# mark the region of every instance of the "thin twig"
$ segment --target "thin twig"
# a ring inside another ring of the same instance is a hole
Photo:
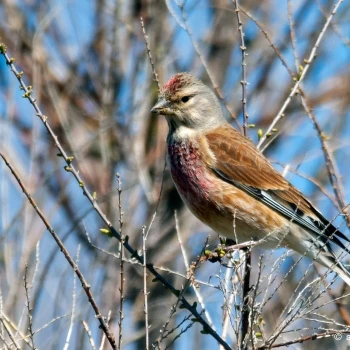
[[[96,349],[93,337],[92,336],[91,329],[90,331],[89,326],[87,322],[83,320],[81,321],[86,332],[88,336],[90,344],[92,349],[94,350]]]
[[[329,284],[326,289],[322,291],[315,297],[311,299],[311,293],[308,299],[303,298],[304,291],[310,289],[312,285],[317,284],[315,290],[319,292],[320,278],[318,278],[307,284],[297,296],[296,294],[310,269],[313,265],[311,262],[308,267],[304,272],[302,277],[299,281],[297,286],[290,297],[288,302],[280,314],[280,321],[274,332],[270,337],[269,343],[272,345],[281,333],[287,327],[294,321],[303,317],[305,313],[304,311],[317,299],[319,299],[334,282],[335,278]],[[315,261],[322,250],[332,238],[332,234],[325,242],[322,241],[323,246],[320,247],[318,253],[314,256],[313,260]],[[295,266],[307,252],[305,252],[294,265]],[[316,240],[315,243],[321,239],[322,235],[319,235]],[[286,312],[288,317],[282,319],[282,317]],[[322,306],[323,307],[328,303],[323,303]],[[299,305],[296,305],[298,301],[300,301]],[[311,311],[317,310],[317,307],[312,310]],[[264,305],[259,306],[263,307]],[[291,269],[287,274],[291,271]]]
[[[146,33],[144,23],[142,15],[140,18],[140,21],[144,38],[144,39],[146,46],[148,58],[152,68],[153,80],[155,81],[157,85],[158,91],[160,91],[160,85],[158,77],[153,60],[150,48],[149,46],[148,37]]]
[[[317,51],[321,41],[331,21],[338,9],[340,5],[344,0],[338,0],[333,9],[333,10],[327,19],[314,45],[311,50],[310,54],[307,59],[304,60],[305,65],[304,65],[302,70],[300,71],[300,75],[294,84],[292,88],[291,92],[287,98],[279,111],[276,116],[271,123],[268,128],[264,135],[260,139],[257,147],[259,150],[266,139],[268,134],[270,134],[275,127],[278,122],[283,115],[284,112],[294,96],[298,91],[299,87],[305,76],[313,60],[316,56]]]
[[[100,312],[100,310],[95,301],[90,289],[90,286],[74,261],[69,254],[63,243],[58,236],[31,196],[26,189],[18,175],[13,168],[4,155],[1,152],[0,155],[20,186],[22,190],[35,210],[47,229],[50,233],[54,239],[70,265],[74,270],[78,277],[87,296],[89,301],[93,308],[95,312],[96,317],[100,323],[102,329],[110,343],[113,349],[117,349],[114,337]]]
[[[177,310],[177,309],[180,304],[184,294],[188,288],[193,282],[193,277],[194,273],[198,266],[201,260],[201,256],[203,255],[208,243],[208,238],[207,238],[204,245],[200,255],[198,256],[196,261],[191,264],[188,274],[188,277],[185,284],[182,288],[178,293],[178,298],[176,302],[171,306],[170,313],[168,318],[162,327],[160,331],[161,335],[157,338],[153,345],[159,349],[160,349],[160,345],[162,341],[166,336],[168,334],[167,329],[171,319]],[[225,349],[231,349],[221,337],[220,338],[222,341],[218,343]],[[197,305],[197,301],[192,306],[196,309]],[[207,334],[207,331],[204,327],[203,332]],[[215,333],[216,333],[214,328],[210,327]],[[227,346],[227,348],[225,347],[224,342]],[[200,315],[203,313],[201,311]]]
[[[223,293],[224,300],[223,311],[223,322],[221,337],[225,340],[226,340],[229,322],[230,322],[230,315],[232,304],[233,303],[235,294],[234,293],[229,291],[229,281],[231,280],[232,276],[233,269],[231,268],[232,266],[232,260],[230,259],[228,263],[228,268],[226,269],[224,281],[224,285],[222,289]],[[223,348],[219,348],[220,350]]]
[[[315,115],[312,109],[308,104],[307,99],[305,93],[301,87],[299,90],[301,97],[301,101],[304,109],[313,123],[318,135],[319,140],[320,140],[324,156],[329,179],[333,188],[336,197],[339,211],[345,208],[345,198],[340,182],[340,175],[336,168],[336,164],[329,150],[324,134],[321,129],[318,123]],[[292,44],[295,63],[297,71],[299,68],[299,60],[295,44],[295,33],[294,24],[292,18],[292,7],[290,0],[288,0],[288,16],[290,24],[290,31]],[[343,211],[347,222],[350,227],[350,218],[348,214]]]
[[[167,165],[167,163],[165,160],[162,174],[162,176],[160,188],[158,198],[155,210],[149,225],[146,233],[146,239],[147,239],[158,212],[159,207],[163,191],[165,174],[166,169]]]
[[[347,326],[350,326],[350,317],[349,313],[347,309],[347,305],[343,303],[339,302],[336,302],[335,305],[344,322],[345,322]],[[339,295],[345,295],[347,287],[348,287],[346,283],[344,283]],[[334,291],[328,289],[327,291],[331,299],[335,299],[336,295]],[[319,272],[319,268],[315,264],[315,269],[318,275],[321,277],[323,277],[320,271]],[[325,288],[327,287],[326,284],[326,279],[322,278],[322,282],[323,282]]]
[[[246,349],[247,345],[246,339],[249,329],[249,318],[250,314],[249,301],[250,281],[251,263],[251,250],[248,248],[242,249],[242,251],[245,257],[243,264],[244,272],[242,290],[242,297],[243,301],[241,318],[240,341],[240,345],[242,349]]]
[[[303,337],[289,341],[288,341],[281,343],[269,345],[265,345],[258,348],[258,350],[265,350],[273,348],[284,347],[294,344],[298,343],[302,343],[309,340],[323,339],[327,337],[333,336],[339,334],[350,334],[350,330],[341,330],[337,331],[331,331],[312,335]]]
[[[148,310],[148,303],[147,282],[147,277],[146,256],[146,241],[145,226],[143,226],[142,229],[142,240],[143,246],[142,244],[143,258],[143,284],[144,304],[145,325],[146,338],[146,342],[145,349],[149,350],[149,331]]]
[[[251,344],[253,345],[254,343],[253,326],[256,320],[257,314],[255,306],[254,308],[257,298],[257,294],[259,286],[260,281],[261,283],[262,265],[263,255],[259,255],[259,261],[258,265],[259,269],[258,270],[258,274],[255,285],[253,287],[253,291],[251,299],[250,318],[250,334]]]
[[[293,19],[292,5],[291,0],[287,0],[288,10],[288,16],[290,32],[291,41],[293,52],[296,70],[297,72],[299,69],[299,65],[300,65],[299,61],[299,57],[297,51],[296,44],[296,40],[294,24]]]
[[[346,46],[350,47],[350,39],[342,34],[341,30],[336,23],[331,23],[331,27],[335,33],[336,33]],[[326,10],[318,0],[315,0],[316,5],[318,6],[325,19],[328,17],[328,14]]]
[[[24,285],[26,300],[27,314],[28,322],[28,326],[29,336],[31,344],[31,347],[35,350],[36,348],[34,344],[34,340],[33,325],[32,320],[33,322],[32,311],[33,310],[30,306],[30,302],[29,291],[30,287],[28,285],[28,279],[27,281],[28,273],[28,266],[26,263],[25,268],[24,281]]]
[[[244,14],[254,22],[258,27],[264,35],[275,52],[279,58],[284,67],[286,68],[290,76],[292,77],[294,76],[286,61],[282,55],[280,51],[275,44],[274,44],[269,35],[260,22],[248,11],[240,6],[239,8],[242,13]]]
[[[108,251],[93,244],[88,233],[84,226],[85,233],[89,244],[94,248],[106,254],[115,258],[119,259],[120,257],[119,255]],[[168,273],[166,274],[171,274],[187,279],[187,276],[181,273],[168,268],[167,267],[159,266],[154,265],[154,269],[162,271]],[[195,284],[202,285],[212,288],[220,290],[220,287],[216,285],[196,279],[194,281]],[[132,259],[124,258],[125,262],[127,262],[131,264],[136,264],[141,265],[141,263]]]
[[[104,349],[104,345],[106,338],[106,336],[104,332],[103,334],[100,345],[99,350],[103,350]],[[111,316],[111,310],[109,310],[109,313],[108,311],[106,322],[108,326],[108,324],[109,323]]]
[[[30,287],[27,282],[28,289],[28,293],[33,286],[35,281],[36,276],[38,272],[40,261],[40,241],[38,241],[36,245],[35,264],[34,270]],[[21,315],[18,322],[17,323],[17,327],[15,335],[19,334],[19,330],[21,329],[21,325],[25,315],[26,314],[28,318],[28,309],[27,302],[22,310]],[[33,301],[33,305],[35,302],[36,301]],[[27,314],[26,312],[27,310]]]
[[[23,340],[32,350],[32,345],[30,340],[26,339],[30,337],[30,335],[24,335],[19,328],[18,325],[11,321],[9,317],[5,314],[2,311],[1,313],[2,317],[7,324],[15,331],[14,338],[19,338],[17,339],[18,341]],[[34,331],[33,334],[35,334],[39,331]],[[4,333],[1,332],[2,336],[4,336]],[[14,345],[12,344],[14,343],[10,343],[10,346]],[[2,322],[1,324],[2,328],[3,328]]]
[[[36,101],[32,96],[33,91],[31,86],[27,87],[22,78],[22,74],[19,73],[14,65],[14,60],[9,57],[6,52],[6,46],[0,42],[0,52],[4,57],[7,64],[18,80],[24,93],[23,97],[28,99],[30,103],[43,123],[47,131],[54,141],[56,146],[59,151],[59,156],[63,158],[66,162],[65,170],[73,175],[82,190],[84,194],[91,204],[96,212],[107,227],[112,236],[113,236],[121,242],[121,237],[119,233],[113,226],[97,203],[96,197],[92,195],[85,185],[82,179],[72,163],[74,157],[69,157],[60,143],[49,124],[48,119],[41,111]],[[209,334],[220,344],[226,349],[230,350],[229,346],[207,322],[203,318],[193,305],[192,306],[182,294],[180,298],[181,305],[192,313],[193,315],[202,326],[204,331]],[[82,281],[83,287],[89,298],[90,303],[93,307],[97,317],[106,336],[113,348],[117,348],[114,337],[111,333],[107,324],[100,313],[90,291],[90,286],[86,284],[86,280],[78,269]],[[146,263],[147,269],[154,275],[156,279],[169,289],[171,293],[178,297],[179,291],[161,275],[155,269],[151,263]],[[139,255],[137,251],[130,246],[128,242],[128,237],[126,236],[123,244],[127,251],[143,265],[143,257]],[[41,212],[37,210],[40,217],[44,222],[50,233],[58,237]],[[75,265],[61,241],[60,243],[70,260],[67,259],[74,269]],[[33,208],[38,208],[33,200]],[[27,192],[27,197],[32,201],[31,197]],[[6,158],[0,153],[5,161]],[[5,163],[9,165],[6,159]],[[21,187],[24,185],[20,182]]]
[[[1,287],[0,290],[0,315],[2,316],[4,315],[3,308],[3,297]],[[4,327],[2,322],[0,322],[0,334],[3,338],[5,333]],[[5,320],[7,321],[6,317]]]
[[[243,130],[244,136],[247,136],[248,124],[248,120],[249,116],[247,110],[247,91],[246,68],[246,61],[245,57],[247,56],[246,51],[245,38],[244,40],[245,36],[243,29],[243,24],[241,20],[238,0],[233,0],[235,7],[236,17],[237,15],[238,28],[240,35],[241,45],[240,47],[242,55],[242,78],[240,82],[242,87],[242,102],[243,124]]]
[[[119,258],[120,256],[120,285],[119,290],[120,294],[119,307],[119,320],[118,324],[119,328],[118,345],[118,349],[121,349],[122,342],[123,322],[124,316],[123,312],[124,304],[124,284],[125,280],[124,275],[124,269],[125,249],[123,243],[124,239],[123,232],[123,216],[121,195],[122,193],[121,185],[121,181],[119,173],[116,174],[118,186],[118,198],[119,220],[119,231],[121,236],[120,251]]]
[[[329,179],[333,188],[336,198],[338,206],[338,209],[342,211],[344,215],[347,222],[348,226],[350,226],[350,216],[345,210],[346,205],[345,198],[340,181],[341,177],[336,167],[335,162],[330,151],[324,134],[318,123],[315,115],[313,111],[307,102],[306,96],[304,91],[300,91],[301,101],[304,108],[309,117],[313,123],[318,135],[319,140],[320,140],[324,156]]]
[[[36,334],[47,328],[49,326],[55,322],[59,320],[69,316],[71,314],[66,314],[64,315],[55,317],[34,332],[34,334]],[[29,337],[27,336],[26,336],[27,338]],[[3,316],[5,317],[4,314]]]
[[[70,340],[72,335],[74,323],[75,316],[76,298],[76,274],[74,274],[73,277],[73,281],[72,300],[72,310],[71,315],[69,328],[68,330],[64,348],[63,350],[68,350],[70,345]],[[80,244],[79,243],[77,250],[75,263],[77,267],[79,264]]]
[[[167,337],[173,333],[178,329],[187,321],[189,321],[192,316],[190,314],[186,316],[185,316],[181,322],[173,327],[173,328],[167,331],[166,332],[165,337]]]
[[[195,323],[196,322],[192,321],[184,328],[182,328],[180,332],[176,335],[172,341],[170,342],[169,343],[164,350],[168,350],[173,348],[173,344],[174,344],[176,340],[180,338],[182,334],[186,333]],[[183,321],[179,324],[181,324],[185,321]],[[187,319],[188,317],[184,318]]]
[[[5,322],[14,329],[19,336],[19,340],[23,340],[32,350],[32,346],[30,342],[27,338],[31,337],[28,333],[28,335],[24,335],[20,330],[18,327],[18,325],[11,321],[9,317],[6,314],[2,313],[2,317]],[[69,317],[69,314],[65,314],[67,315],[59,316],[51,320],[47,323],[38,329],[33,332],[33,334],[36,334],[40,332],[56,321],[65,317]],[[9,344],[13,346],[13,343]]]
[[[201,52],[197,43],[194,38],[192,31],[188,24],[186,13],[184,11],[184,3],[176,4],[181,12],[182,19],[184,23],[184,26],[178,22],[178,19],[175,15],[174,18],[179,24],[187,33],[191,41],[192,45],[201,61],[204,68],[207,73],[211,83],[219,98],[226,108],[229,113],[231,117],[235,122],[240,130],[243,130],[232,110],[226,101],[223,93],[221,89],[217,83],[206,62]],[[171,15],[173,13],[170,11]]]
[[[7,342],[5,338],[4,334],[0,334],[0,339],[4,344],[4,348],[6,348],[8,350],[12,350],[12,349],[8,343]]]
[[[15,347],[16,350],[21,350],[18,344],[6,322],[3,318],[4,317],[0,316],[0,321],[2,324],[4,328],[10,339]],[[4,343],[8,348],[8,349],[12,349],[12,347],[6,344],[5,339],[2,339],[2,340]]]
[[[174,213],[175,221],[175,227],[179,244],[180,246],[184,262],[186,268],[187,276],[188,278],[191,271],[189,262],[182,240],[179,225],[178,218],[176,210]],[[194,275],[191,275],[192,281],[191,285],[202,308],[202,312],[204,313],[209,324],[209,325],[215,329],[213,322],[209,313],[207,310],[204,300],[201,294],[200,293],[199,288],[197,288],[195,280]]]
[[[159,331],[160,335],[155,341],[152,345],[154,347],[158,350],[162,349],[161,348],[161,342],[166,338],[169,333],[169,331],[167,331],[167,328],[173,315],[175,314],[177,305],[179,300],[179,298],[174,305],[171,306],[169,315],[167,319]]]

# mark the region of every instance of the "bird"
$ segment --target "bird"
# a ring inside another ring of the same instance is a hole
[[[264,248],[270,249],[278,247],[285,247],[310,258],[337,273],[350,287],[350,274],[335,253],[334,246],[338,247],[342,253],[350,253],[345,244],[350,241],[347,237],[322,215],[308,199],[274,168],[267,158],[256,148],[252,141],[236,130],[225,118],[221,103],[213,91],[200,80],[190,73],[184,72],[176,74],[160,89],[158,99],[151,112],[165,117],[168,125],[167,146],[167,161],[174,184],[182,200],[193,214],[201,221],[219,234],[231,239],[237,243],[252,241],[257,242]]]

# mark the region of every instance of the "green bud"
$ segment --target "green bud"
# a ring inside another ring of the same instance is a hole
[[[109,237],[113,237],[113,236],[110,230],[108,229],[103,228],[99,230],[100,232],[108,236]]]

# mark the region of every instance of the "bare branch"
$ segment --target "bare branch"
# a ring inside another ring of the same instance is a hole
[[[284,112],[294,96],[298,91],[299,87],[305,76],[312,62],[316,56],[317,51],[319,46],[328,27],[332,19],[336,13],[339,7],[344,0],[339,0],[334,6],[333,10],[327,19],[314,45],[311,50],[310,54],[307,59],[304,60],[305,65],[304,65],[299,77],[294,84],[289,95],[274,119],[273,120],[265,133],[260,139],[259,144],[258,142],[257,148],[261,148],[262,145],[266,139],[268,134],[270,134],[275,127],[278,122],[283,115]]]
[[[149,46],[148,37],[146,33],[145,27],[144,24],[143,17],[140,17],[140,21],[144,38],[145,43],[146,45],[147,53],[152,70],[153,78],[157,85],[158,91],[160,91],[160,85],[157,73],[155,67],[152,57],[151,51]]]
[[[245,136],[247,136],[248,126],[248,120],[249,116],[247,110],[247,83],[248,85],[246,78],[246,57],[248,54],[246,53],[245,36],[243,29],[243,24],[241,20],[238,0],[231,0],[234,2],[236,15],[237,16],[238,28],[240,35],[241,45],[240,47],[242,55],[242,78],[240,84],[241,82],[242,90],[242,102],[243,124],[243,132]]]
[[[74,157],[69,157],[58,140],[48,122],[48,118],[42,113],[32,95],[32,87],[27,87],[22,78],[22,74],[19,74],[14,65],[14,60],[10,59],[6,52],[6,46],[0,43],[0,52],[5,58],[8,65],[18,80],[25,94],[23,96],[28,99],[50,135],[53,139],[59,151],[59,156],[63,158],[66,162],[65,170],[73,174],[74,177],[81,188],[83,193],[92,205],[94,209],[108,228],[108,232],[112,234],[117,239],[122,242],[120,234],[113,226],[96,202],[96,197],[91,194],[85,185],[82,179],[72,163]],[[7,161],[4,155],[0,154],[20,185],[22,189],[49,231],[59,245],[66,258],[70,264],[76,271],[85,291],[88,296],[89,300],[95,311],[96,317],[99,321],[104,332],[112,347],[116,349],[116,343],[114,337],[111,333],[107,324],[104,320],[90,291],[90,287],[70,256],[60,240],[29,194],[25,189],[21,181],[11,166]],[[178,299],[184,307],[192,313],[203,327],[205,332],[209,334],[221,344],[225,349],[230,350],[229,346],[207,322],[203,318],[196,308],[189,303],[182,294]],[[155,277],[155,278],[169,289],[171,293],[178,297],[179,291],[172,286],[167,280],[156,271],[152,264],[147,263],[146,267]],[[138,254],[128,243],[128,238],[126,235],[123,245],[131,254],[131,255],[143,265],[143,257]]]
[[[117,349],[114,337],[110,331],[109,328],[101,314],[100,310],[95,301],[90,289],[90,286],[74,261],[69,254],[67,250],[62,242],[37,205],[33,199],[24,186],[21,180],[11,165],[1,152],[0,155],[20,186],[22,190],[35,210],[42,221],[54,239],[70,265],[74,270],[79,279],[91,305],[95,312],[96,317],[100,323],[101,327],[110,343],[113,349]]]

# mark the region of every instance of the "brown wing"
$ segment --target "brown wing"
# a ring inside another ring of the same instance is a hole
[[[255,147],[250,141],[239,133],[228,124],[207,133],[204,138],[202,146],[207,157],[205,159],[207,166],[220,176],[245,191],[251,195],[295,222],[302,227],[307,229],[318,237],[331,253],[332,249],[329,245],[329,239],[350,254],[350,252],[339,239],[340,238],[350,242],[346,236],[324,218],[320,212],[296,189],[280,174],[275,170],[269,162]]]
[[[231,179],[235,182],[261,190],[269,191],[270,194],[282,203],[290,203],[292,207],[300,209],[306,214],[315,217],[315,213],[310,202],[304,198],[302,194],[296,189],[279,173],[275,170],[267,159],[256,148],[251,141],[246,138],[229,125],[224,125],[206,134],[206,144],[213,156],[214,163],[208,164],[209,168],[214,168],[224,174],[227,178]]]

